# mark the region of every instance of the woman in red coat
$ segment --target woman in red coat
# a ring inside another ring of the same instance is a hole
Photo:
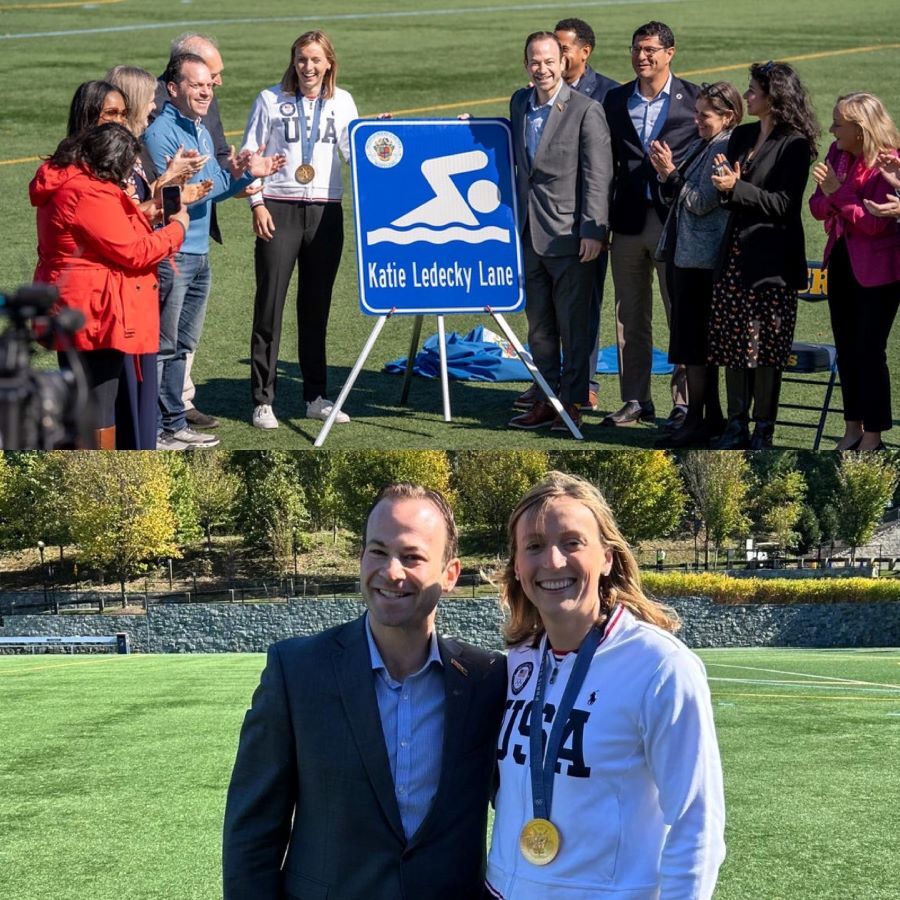
[[[140,142],[122,125],[105,123],[63,141],[50,159],[42,165],[28,188],[32,204],[37,208],[38,262],[33,280],[57,286],[61,305],[79,310],[85,317],[85,326],[74,336],[74,345],[86,372],[90,389],[99,449],[115,448],[115,403],[124,354],[157,353],[159,342],[159,304],[156,264],[181,248],[189,217],[183,208],[161,229],[154,231],[145,216],[123,190],[140,149]]]

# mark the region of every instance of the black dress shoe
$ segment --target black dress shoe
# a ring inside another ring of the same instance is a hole
[[[639,422],[646,422],[651,423],[655,422],[655,409],[652,401],[627,401],[620,410],[605,417],[601,424],[607,426],[624,426]]]
[[[188,424],[195,428],[206,429],[213,429],[219,427],[220,423],[218,419],[212,416],[203,413],[195,407],[191,407],[185,411],[185,414]]]
[[[756,422],[753,435],[750,440],[749,450],[757,450],[770,449],[773,444],[774,422],[769,420],[761,420]]]
[[[686,407],[679,405],[674,406],[666,420],[661,425],[662,430],[671,432],[681,428],[683,426],[687,413]]]
[[[710,434],[704,423],[695,426],[683,426],[668,433],[656,441],[654,445],[655,449],[671,449],[701,447],[705,447],[709,444]]]
[[[720,438],[710,444],[710,449],[721,450],[749,449],[750,444],[749,426],[745,420],[735,418],[729,420],[727,425]]]

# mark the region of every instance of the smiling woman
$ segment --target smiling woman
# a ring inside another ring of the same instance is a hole
[[[670,633],[678,626],[674,614],[643,594],[636,562],[598,489],[579,478],[554,471],[524,495],[509,520],[510,555],[502,577],[502,599],[510,611],[507,704],[498,750],[500,780],[487,878],[489,896],[511,900],[545,898],[552,884],[555,896],[577,898],[603,892],[618,896],[711,896],[724,855],[724,803],[720,760],[704,668],[700,660]]]

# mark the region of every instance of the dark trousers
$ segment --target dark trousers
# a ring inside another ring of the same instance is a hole
[[[295,265],[299,265],[296,306],[298,325],[298,353],[303,382],[303,397],[307,402],[327,394],[326,336],[333,284],[339,267],[343,243],[343,217],[341,203],[308,203],[266,199],[265,204],[272,217],[275,229],[274,237],[269,242],[257,238],[255,250],[256,288],[251,346],[251,386],[254,405],[270,405],[274,401],[283,313],[288,288]]]
[[[559,379],[558,399],[567,404],[581,404],[587,401],[589,386],[589,363],[592,347],[590,327],[591,307],[591,291],[595,275],[596,261],[581,263],[577,255],[556,257],[538,255],[534,250],[527,228],[523,240],[528,338],[531,353],[538,370],[553,388]],[[560,349],[562,353],[562,366],[560,371]]]
[[[89,411],[91,418],[91,427],[95,429],[107,428],[116,425],[116,400],[125,354],[118,350],[106,349],[78,351],[77,354],[85,373],[89,388]],[[58,354],[60,367],[69,368],[64,354]]]
[[[157,441],[158,401],[157,353],[125,356],[119,383],[116,404],[116,448],[120,450],[155,450]]]
[[[882,432],[892,428],[890,377],[886,354],[887,340],[900,304],[900,283],[896,282],[883,286],[863,287],[856,280],[853,274],[845,242],[840,239],[834,246],[828,262],[828,300],[843,398],[845,421],[862,421],[865,431]]]

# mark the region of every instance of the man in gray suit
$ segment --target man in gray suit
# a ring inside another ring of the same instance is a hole
[[[364,617],[313,636],[282,641],[270,646],[267,664],[243,726],[225,812],[223,866],[225,900],[276,900],[286,896],[335,900],[450,900],[481,896],[484,880],[487,809],[492,788],[498,735],[506,697],[506,669],[503,657],[435,634],[435,609],[441,595],[453,588],[460,573],[454,517],[442,495],[413,484],[393,484],[382,490],[366,517],[360,561],[360,586],[368,611]]]
[[[581,425],[581,408],[588,400],[591,349],[590,301],[596,263],[607,235],[609,187],[613,171],[609,133],[601,105],[573,90],[563,81],[563,51],[558,37],[552,32],[535,32],[525,40],[525,69],[534,86],[516,91],[510,102],[518,204],[524,259],[528,339],[535,364],[551,386],[558,385],[558,397],[577,426]],[[549,402],[543,398],[508,424],[513,428],[534,429],[549,426],[553,432],[568,433],[568,429]]]

